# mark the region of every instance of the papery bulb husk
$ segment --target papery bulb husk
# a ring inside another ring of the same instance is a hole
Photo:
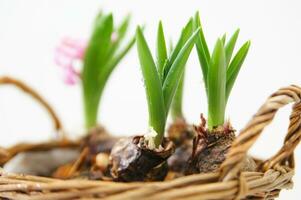
[[[213,172],[217,171],[225,159],[227,153],[231,146],[231,145],[235,138],[234,131],[230,130],[231,131],[221,130],[216,131],[215,130],[208,132],[203,137],[197,136],[194,140],[193,154],[190,158],[185,170],[186,175],[190,174],[203,173]]]
[[[168,163],[170,171],[177,173],[177,177],[179,176],[183,176],[184,171],[187,164],[188,160],[192,153],[192,143],[194,136],[195,138],[196,133],[193,126],[189,124],[186,123],[185,119],[181,118],[178,118],[171,124],[168,130],[168,138],[172,140],[175,144],[176,148],[175,153],[168,159]]]
[[[164,162],[160,164],[152,169],[151,170],[146,176],[147,177],[143,180],[147,182],[154,181],[160,181],[164,180],[168,173],[169,169],[168,165],[166,161],[164,161]]]
[[[110,159],[110,169],[111,175],[115,181],[121,181],[125,182],[138,181],[159,181],[164,179],[168,171],[167,166],[165,163],[168,158],[173,154],[174,150],[174,143],[166,138],[164,138],[162,143],[160,147],[155,149],[149,149],[147,144],[143,136],[137,136],[135,137],[124,138],[118,141],[114,146],[111,152]]]
[[[212,130],[205,129],[205,122],[203,118],[201,125],[195,128],[198,134],[194,139],[193,143],[193,147],[192,154],[186,166],[185,175],[193,174],[214,172],[220,169],[221,164],[225,161],[227,154],[232,144],[235,139],[235,131],[229,122],[226,122],[225,125],[216,128]],[[256,168],[256,164],[251,157],[247,157],[243,165],[242,170],[245,171],[254,171]]]
[[[168,164],[170,171],[180,173],[177,175],[181,176],[180,174],[185,175],[182,173],[184,173],[187,163],[192,153],[192,144],[183,144],[177,148],[176,148],[175,152],[168,160]],[[192,143],[192,139],[191,142]]]

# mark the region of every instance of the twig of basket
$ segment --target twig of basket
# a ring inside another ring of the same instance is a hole
[[[32,152],[37,151],[46,151],[51,150],[57,148],[77,148],[81,145],[79,140],[72,141],[74,140],[62,139],[64,140],[55,140],[34,144],[28,143],[24,143],[18,144],[6,149],[2,148],[2,153],[0,149],[0,166],[2,166],[12,158],[16,155],[21,152],[25,152],[30,151]]]

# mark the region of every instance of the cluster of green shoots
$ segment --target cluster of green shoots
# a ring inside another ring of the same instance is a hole
[[[95,20],[94,28],[83,59],[84,66],[81,74],[84,100],[84,106],[86,125],[87,128],[97,125],[98,110],[102,94],[106,84],[113,70],[130,49],[136,41],[134,36],[123,45],[121,43],[125,38],[128,28],[130,20],[130,16],[126,17],[124,21],[119,25],[115,27],[113,21],[112,13],[107,15],[100,13]]]
[[[218,38],[214,48],[212,54],[210,55],[209,51],[202,28],[200,21],[199,13],[196,13],[194,20],[194,29],[200,29],[196,42],[197,51],[200,64],[202,69],[203,77],[205,85],[208,103],[208,126],[210,130],[219,126],[224,125],[225,119],[225,112],[227,103],[232,89],[239,72],[248,52],[250,45],[250,41],[245,42],[233,57],[232,56],[234,49],[239,33],[239,29],[233,34],[226,43],[226,33],[222,38]]]
[[[220,126],[224,125],[226,105],[235,81],[248,52],[250,45],[250,40],[244,43],[234,56],[233,55],[235,45],[239,34],[239,29],[226,42],[226,34],[222,38],[218,38],[211,56],[210,54],[200,21],[199,13],[196,13],[195,17],[191,19],[183,29],[180,38],[174,48],[168,56],[162,23],[159,23],[157,39],[156,63],[154,60],[147,44],[140,27],[137,28],[136,37],[139,58],[145,85],[149,114],[149,124],[151,131],[156,133],[153,136],[146,139],[156,147],[161,144],[164,134],[167,117],[171,108],[173,118],[183,118],[182,109],[182,101],[185,66],[192,49],[195,43],[203,75],[208,101],[208,126],[210,130]]]
[[[183,87],[185,66],[195,43],[203,75],[208,101],[208,125],[210,129],[223,125],[225,120],[225,112],[230,93],[242,65],[250,47],[250,41],[245,42],[233,57],[232,55],[239,33],[238,29],[226,42],[226,35],[218,39],[211,55],[210,54],[200,21],[198,12],[195,17],[190,19],[183,29],[177,43],[169,53],[167,49],[162,23],[160,22],[158,27],[156,49],[156,63],[154,60],[152,54],[144,37],[141,27],[138,26],[135,37],[131,39],[121,48],[121,44],[125,37],[129,25],[130,17],[126,17],[124,21],[118,26],[114,27],[112,14],[106,15],[100,13],[96,18],[93,32],[84,56],[84,64],[82,75],[85,115],[87,128],[94,127],[97,123],[98,109],[103,91],[110,75],[120,61],[132,47],[136,39],[139,58],[145,85],[149,114],[149,125],[154,135],[147,140],[157,148],[161,143],[164,135],[167,117],[171,108],[173,118],[183,118],[182,105]],[[116,34],[116,38],[112,39],[112,34]]]
[[[183,29],[179,39],[169,56],[167,51],[164,33],[162,23],[160,22],[158,27],[156,55],[156,63],[154,60],[150,50],[140,27],[137,28],[136,35],[137,48],[145,86],[149,113],[149,125],[155,133],[152,137],[148,138],[149,142],[152,146],[158,147],[161,143],[164,135],[167,117],[176,92],[183,76],[186,63],[195,43],[196,37],[199,33],[198,29],[193,32],[193,19],[191,19]]]

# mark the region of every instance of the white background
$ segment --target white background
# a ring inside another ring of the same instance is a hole
[[[25,81],[41,93],[52,104],[64,123],[65,129],[73,136],[83,132],[83,124],[81,90],[80,85],[72,87],[63,84],[60,70],[53,62],[54,48],[64,35],[80,38],[88,38],[93,20],[98,10],[102,8],[106,11],[113,11],[117,22],[129,12],[133,13],[131,32],[134,33],[136,24],[147,24],[146,37],[153,48],[158,19],[162,19],[165,26],[166,35],[175,40],[179,35],[179,30],[194,13],[199,10],[210,49],[217,38],[225,32],[231,34],[240,26],[241,32],[238,45],[251,38],[252,45],[245,63],[229,100],[227,115],[236,129],[240,130],[269,95],[280,87],[292,84],[300,84],[301,80],[300,74],[301,18],[301,6],[300,1],[256,0],[249,1],[233,0],[222,1],[212,0],[205,1],[189,0],[153,0],[149,1],[135,0],[97,0],[84,0],[80,1],[70,0],[0,0],[0,75],[10,75]],[[147,130],[147,109],[143,85],[135,47],[130,53],[113,74],[108,84],[101,105],[100,120],[112,133],[127,135],[143,133]],[[46,140],[54,135],[50,121],[44,111],[27,97],[9,87],[0,87],[0,132],[1,136],[0,145],[8,146],[21,141],[37,141]],[[190,123],[197,123],[201,112],[206,113],[206,101],[201,76],[201,71],[194,51],[187,66],[184,106],[185,115]],[[285,108],[277,116],[274,123],[269,127],[252,150],[253,154],[266,159],[280,148],[286,130],[290,108]],[[297,169],[294,190],[281,192],[281,199],[298,199],[301,187],[301,147],[296,150]]]

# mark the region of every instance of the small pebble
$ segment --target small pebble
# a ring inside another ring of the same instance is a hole
[[[106,169],[109,164],[109,155],[105,153],[98,153],[96,156],[96,166],[102,170],[102,171],[106,170]]]

